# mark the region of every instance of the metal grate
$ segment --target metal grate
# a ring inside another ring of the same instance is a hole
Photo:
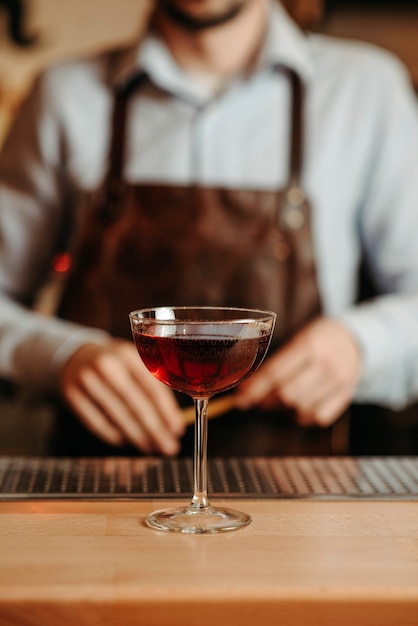
[[[418,457],[283,457],[279,458],[256,457],[248,458],[208,459],[208,488],[210,496],[252,498],[383,499],[418,500]],[[0,457],[0,500],[18,499],[103,498],[152,498],[191,497],[193,483],[193,463],[191,459],[128,458],[86,458],[72,459],[17,457]]]

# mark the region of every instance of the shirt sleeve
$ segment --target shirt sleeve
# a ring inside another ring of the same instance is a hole
[[[418,399],[418,109],[416,97],[410,85],[408,77],[395,59],[385,65],[378,80],[380,86],[377,92],[375,131],[376,139],[367,179],[368,183],[360,213],[359,225],[364,253],[369,271],[380,296],[353,307],[338,317],[357,339],[364,357],[362,376],[355,396],[356,401],[378,403],[398,409]]]
[[[107,337],[101,331],[86,328],[31,311],[29,307],[35,295],[50,271],[51,259],[57,248],[64,222],[64,215],[69,184],[64,172],[64,144],[58,113],[54,109],[54,100],[47,73],[38,79],[17,116],[0,154],[0,376],[43,389],[50,389],[55,383],[57,370],[76,348],[89,341],[102,342]]]

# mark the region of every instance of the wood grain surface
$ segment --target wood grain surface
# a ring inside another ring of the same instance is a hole
[[[254,520],[251,525],[236,532],[210,536],[171,535],[152,530],[145,526],[145,516],[152,510],[178,502],[129,501],[71,502],[4,502],[0,504],[0,625],[47,626],[86,625],[203,626],[211,624],[277,626],[301,626],[308,624],[325,626],[418,625],[418,525],[417,504],[413,502],[319,502],[304,500],[226,501],[221,503],[250,512]]]

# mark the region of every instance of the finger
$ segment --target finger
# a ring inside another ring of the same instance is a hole
[[[147,369],[139,358],[135,348],[131,350],[124,350],[124,357],[126,365],[129,370],[130,375],[137,385],[139,385],[146,395],[152,400],[153,411],[159,414],[159,420],[163,421],[173,435],[178,437],[184,434],[185,427],[181,412],[172,390],[154,377]],[[136,402],[136,398],[133,398],[130,394],[130,402]]]
[[[179,451],[179,436],[184,432],[184,426],[182,418],[180,427],[171,427],[169,420],[166,416],[172,413],[180,412],[171,390],[157,380],[155,385],[147,385],[146,381],[151,374],[146,369],[140,379],[136,374],[137,370],[134,366],[138,365],[138,356],[131,364],[125,354],[121,360],[119,353],[117,362],[113,355],[109,354],[97,363],[97,369],[106,384],[120,400],[125,410],[129,409],[129,415],[141,428],[141,433],[147,437],[147,452],[149,445],[158,451],[167,454],[173,454]],[[164,396],[165,400],[161,401],[160,396]],[[145,445],[141,440],[141,446]]]
[[[314,426],[325,427],[329,426],[337,420],[342,415],[349,405],[350,401],[346,394],[338,391],[334,389],[334,393],[328,393],[309,411],[305,413],[297,413],[297,421],[300,425],[307,426]]]
[[[249,379],[238,388],[236,394],[237,402],[237,406],[242,409],[248,409],[255,405],[262,403],[273,395],[277,396],[276,391],[289,381],[300,374],[300,372],[310,366],[310,361],[309,356],[297,347],[295,350],[286,350],[275,355],[263,365],[261,365],[258,371]]]
[[[287,406],[293,407],[302,411],[308,411],[323,399],[325,395],[331,392],[334,387],[334,383],[324,371],[314,363],[302,370],[292,379],[277,389],[277,395],[280,402]]]
[[[311,360],[308,365],[297,372],[294,378],[290,379],[282,385],[278,385],[272,389],[270,393],[260,402],[260,407],[267,410],[275,408],[286,407],[294,409],[299,415],[303,416],[300,421],[307,425],[312,421],[311,415],[317,405],[318,405],[329,395],[335,394],[339,386],[334,377],[324,370],[320,363]]]
[[[80,378],[80,384],[100,411],[105,418],[121,431],[127,441],[146,452],[151,452],[152,448],[152,444],[148,434],[139,421],[135,419],[126,403],[118,393],[115,393],[114,386],[107,381],[105,382],[94,370],[86,370]]]
[[[281,349],[267,361],[265,362],[264,371],[280,384],[284,384],[289,380],[294,378],[300,371],[309,367],[311,360],[311,354],[307,349],[305,343],[296,337]]]
[[[109,418],[122,432],[128,441],[145,452],[149,453],[156,450],[165,454],[173,454],[178,451],[179,445],[178,439],[174,437],[154,409],[149,399],[134,382],[129,376],[123,376],[123,369],[117,367],[110,381],[97,375],[95,371],[89,371],[84,374],[83,384],[89,392],[96,403]]]
[[[135,419],[140,422],[154,450],[166,454],[171,455],[177,453],[180,447],[179,435],[172,432],[160,413],[156,410],[154,402],[145,394],[137,389],[131,397],[127,393],[127,403],[130,407]]]
[[[112,445],[116,446],[120,446],[124,444],[126,440],[119,428],[113,425],[103,414],[102,410],[80,389],[74,386],[67,389],[66,395],[66,399],[71,408],[79,417],[84,426],[99,438]]]

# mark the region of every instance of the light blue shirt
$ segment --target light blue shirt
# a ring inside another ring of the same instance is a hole
[[[72,62],[49,69],[37,82],[10,134],[0,158],[0,375],[47,387],[53,385],[57,370],[69,355],[85,341],[103,341],[103,332],[32,313],[18,303],[31,298],[45,277],[66,214],[71,214],[76,229],[82,218],[82,193],[98,186],[106,170],[112,102],[111,87],[142,69],[151,81],[132,96],[129,107],[125,177],[130,181],[188,183],[196,181],[209,185],[261,189],[278,189],[288,180],[289,90],[288,80],[274,69],[280,62],[296,70],[306,85],[304,188],[313,206],[313,233],[319,284],[325,314],[341,321],[357,340],[363,352],[363,370],[355,399],[398,407],[418,397],[418,108],[405,68],[391,55],[368,45],[345,42],[314,34],[305,36],[276,3],[272,8],[266,39],[256,70],[248,76],[236,76],[217,94],[176,65],[163,43],[152,35],[120,56],[109,72],[109,56]],[[360,306],[356,305],[358,265],[363,249],[382,296]]]

